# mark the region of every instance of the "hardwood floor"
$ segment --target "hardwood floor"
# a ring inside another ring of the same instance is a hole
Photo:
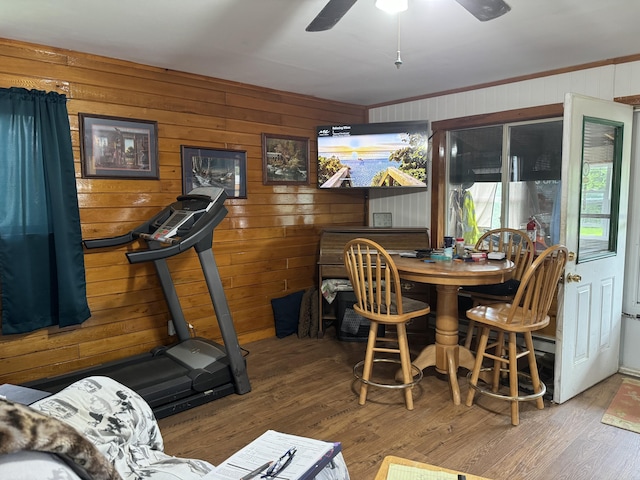
[[[299,339],[294,335],[283,339],[271,338],[242,346],[248,350],[247,367],[253,391],[244,395],[232,395],[159,421],[165,441],[165,451],[171,455],[204,459],[216,465],[268,429],[332,441],[342,441],[344,456],[353,480],[373,479],[384,457],[394,455],[471,473],[496,480],[560,479],[640,479],[640,435],[600,423],[601,418],[624,377],[618,373],[562,405],[546,403],[545,410],[537,410],[532,402],[521,403],[521,424],[516,427],[511,426],[507,402],[481,397],[472,407],[454,406],[450,399],[448,383],[431,369],[425,370],[425,378],[414,390],[415,410],[407,411],[400,391],[371,388],[366,406],[358,405],[351,367],[363,358],[365,343],[337,341],[331,327],[323,339]],[[467,391],[466,370],[459,375],[463,400]],[[417,349],[424,338],[413,337],[412,350]]]

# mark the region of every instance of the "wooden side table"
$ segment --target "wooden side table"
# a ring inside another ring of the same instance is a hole
[[[386,456],[383,461],[379,470],[374,480],[386,480],[390,464],[396,464],[408,466],[434,472],[444,472],[456,475],[463,475],[468,480],[491,480],[486,478],[444,468],[395,456]]]

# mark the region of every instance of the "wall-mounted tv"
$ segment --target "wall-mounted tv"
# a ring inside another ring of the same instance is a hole
[[[317,127],[318,166],[318,187],[323,189],[342,188],[427,188],[428,140],[428,121],[405,121],[363,124],[343,124]]]

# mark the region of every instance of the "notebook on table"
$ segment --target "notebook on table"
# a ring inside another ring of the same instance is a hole
[[[341,444],[337,442],[328,442],[269,430],[232,455],[204,477],[203,480],[237,480],[269,462],[275,462],[286,452],[295,447],[296,451],[291,461],[286,467],[286,478],[294,480],[312,480],[341,450]],[[256,478],[260,478],[259,474]]]

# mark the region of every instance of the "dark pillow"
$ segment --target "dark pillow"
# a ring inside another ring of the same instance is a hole
[[[271,301],[274,315],[276,335],[280,339],[297,332],[302,298],[304,294],[304,290],[301,291],[290,294],[284,297],[273,299]]]

